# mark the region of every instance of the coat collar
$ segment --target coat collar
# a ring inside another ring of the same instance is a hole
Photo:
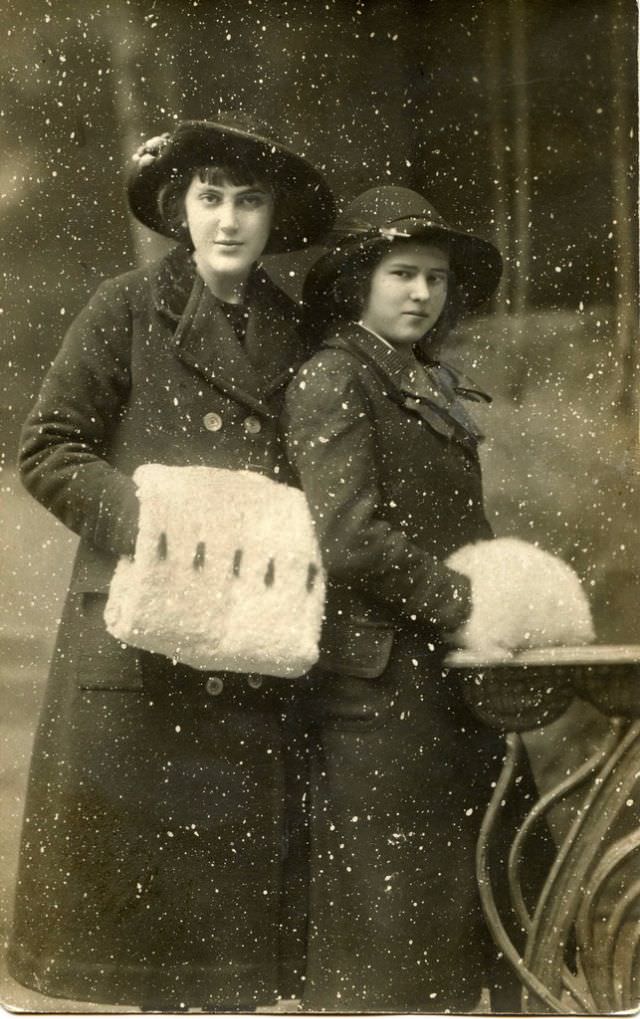
[[[379,377],[389,385],[392,395],[406,408],[419,414],[433,429],[449,438],[455,438],[475,445],[483,438],[483,434],[460,400],[469,400],[491,402],[490,396],[451,366],[439,361],[416,363],[415,368],[407,363],[398,352],[381,338],[355,323],[349,323],[336,335],[325,341],[325,346],[342,348],[350,351],[375,370]]]
[[[175,324],[179,321],[186,307],[197,274],[189,250],[184,245],[176,245],[154,265],[150,277],[150,284],[153,303],[157,311]]]
[[[239,340],[220,303],[202,281],[186,248],[177,245],[158,265],[151,279],[152,297],[156,310],[173,325],[176,356],[212,384],[251,409],[272,418],[278,413],[270,400],[290,379],[309,354],[297,331],[298,319],[295,305],[272,281],[260,266],[255,269],[248,283],[247,298],[249,313],[245,342]]]

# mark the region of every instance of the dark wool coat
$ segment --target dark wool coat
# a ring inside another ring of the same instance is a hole
[[[10,965],[14,978],[47,994],[101,1002],[237,1007],[273,1001],[277,993],[290,994],[289,971],[300,977],[303,939],[287,918],[304,925],[305,890],[294,845],[298,824],[287,813],[287,802],[300,802],[295,723],[291,682],[252,676],[210,676],[120,644],[106,633],[102,616],[116,556],[133,551],[138,508],[131,474],[141,462],[253,469],[285,480],[287,467],[276,428],[285,384],[307,354],[296,331],[294,306],[259,269],[249,283],[250,314],[245,341],[241,344],[221,307],[195,273],[186,250],[176,249],[156,264],[104,283],[71,327],[24,429],[20,459],[23,481],[34,496],[81,537],[35,742],[25,814]]]
[[[300,372],[287,391],[285,415],[288,454],[310,502],[330,583],[322,663],[309,697],[316,728],[311,790],[312,818],[310,921],[305,1006],[316,1010],[466,1011],[476,1004],[482,985],[491,985],[494,951],[481,916],[474,874],[474,853],[480,820],[502,757],[501,739],[478,724],[462,702],[459,690],[443,672],[443,634],[461,624],[469,610],[469,591],[464,579],[446,568],[443,562],[458,546],[492,535],[484,513],[476,437],[459,397],[476,393],[453,373],[436,367],[417,388],[408,381],[401,357],[381,340],[354,324],[333,335]]]

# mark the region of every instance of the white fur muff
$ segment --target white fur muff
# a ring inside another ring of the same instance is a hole
[[[507,537],[470,544],[459,549],[446,560],[446,565],[469,578],[471,585],[472,611],[469,620],[452,635],[458,646],[498,657],[511,651],[560,645],[582,645],[590,643],[595,637],[589,604],[576,572],[561,559],[523,540]]]
[[[174,467],[146,463],[134,472],[140,506],[139,530],[134,558],[120,558],[112,580],[105,616],[108,631],[122,642],[154,652],[202,670],[226,670],[286,677],[302,676],[316,661],[324,606],[325,582],[313,524],[303,493],[253,472],[201,467]]]

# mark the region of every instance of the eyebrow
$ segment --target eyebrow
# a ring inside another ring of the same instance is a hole
[[[420,267],[414,263],[403,262],[395,260],[387,264],[389,268],[400,268],[420,271]],[[444,267],[432,267],[425,271],[446,274],[450,271]]]
[[[258,192],[259,193],[268,195],[272,193],[268,188],[262,185],[256,184],[254,185],[249,185],[236,187],[232,184],[231,186],[236,194],[241,194]],[[203,190],[212,190],[218,192],[222,192],[226,185],[203,182],[199,182]]]

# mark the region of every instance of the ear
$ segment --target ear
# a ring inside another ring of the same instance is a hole
[[[184,205],[184,198],[182,190],[172,181],[161,189],[158,195],[157,203],[160,214],[165,223],[168,227],[173,237],[182,242],[188,243],[190,238]]]

